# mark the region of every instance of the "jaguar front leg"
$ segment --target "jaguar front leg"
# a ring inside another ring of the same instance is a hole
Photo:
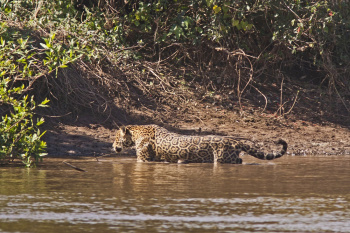
[[[138,162],[154,161],[155,157],[155,152],[153,147],[152,144],[148,138],[141,138],[135,142],[137,159]]]

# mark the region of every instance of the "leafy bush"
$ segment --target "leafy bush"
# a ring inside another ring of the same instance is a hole
[[[68,64],[79,58],[82,55],[78,53],[73,39],[67,45],[55,40],[55,34],[50,34],[42,38],[36,32],[32,32],[28,26],[14,23],[14,18],[8,17],[7,20],[0,23],[0,110],[1,114],[0,127],[0,163],[15,159],[21,159],[24,164],[28,167],[36,164],[45,154],[46,143],[40,139],[45,132],[41,132],[39,128],[44,122],[44,118],[35,118],[35,112],[38,107],[47,107],[48,100],[43,96],[36,99],[43,99],[37,104],[31,91],[35,82],[41,78],[54,74],[57,76],[58,69],[67,67]],[[18,6],[5,1],[1,6],[3,11],[9,15],[13,14],[13,10]],[[18,11],[16,17],[20,15]]]
[[[0,106],[1,113],[0,130],[0,163],[18,158],[22,160],[24,164],[28,167],[41,160],[41,157],[45,155],[46,143],[41,140],[43,133],[40,132],[39,127],[44,121],[43,119],[35,119],[34,112],[37,107],[45,107],[48,100],[44,100],[41,104],[36,104],[33,97],[26,94],[36,79],[41,76],[40,72],[41,68],[37,66],[37,60],[36,53],[31,44],[29,37],[23,38],[17,31],[13,30],[3,22],[0,26]]]
[[[13,96],[22,94],[25,87],[24,85],[17,87],[8,88],[12,81],[8,78],[2,78],[0,85],[0,89],[2,116],[0,123],[0,163],[6,160],[21,159],[26,166],[29,167],[41,160],[45,154],[46,144],[41,138],[45,132],[41,133],[38,127],[45,122],[43,118],[34,120],[34,110],[38,107],[45,107],[48,101],[44,100],[42,103],[37,105],[34,100],[27,95],[23,96],[20,98],[14,98]]]
[[[132,1],[132,12],[126,16],[131,26],[144,33],[137,36],[147,43],[159,43],[166,47],[171,43],[178,42],[194,44],[207,44],[210,40],[215,46],[219,46],[229,51],[233,51],[237,49],[243,49],[246,53],[261,59],[268,70],[271,65],[278,63],[276,67],[286,66],[293,67],[298,66],[304,69],[322,70],[321,79],[337,80],[337,86],[344,86],[348,81],[344,77],[343,72],[349,72],[348,67],[350,60],[348,39],[350,35],[350,1],[340,1],[336,4],[329,1],[297,1],[293,0],[283,1],[237,1],[233,2],[222,0],[213,0],[199,1],[181,0],[179,1],[159,1],[155,4],[151,3]],[[145,38],[145,32],[151,37]]]
[[[306,81],[324,85],[331,90],[349,92],[349,78],[350,50],[347,41],[350,35],[350,1],[312,1],[294,0],[278,1],[274,0],[264,1],[251,0],[247,1],[206,0],[200,1],[185,0],[171,1],[103,1],[91,0],[86,6],[83,1],[77,1],[75,6],[79,5],[76,19],[81,16],[85,16],[80,32],[84,39],[78,36],[78,40],[92,46],[98,44],[94,54],[98,59],[104,57],[112,63],[117,63],[121,60],[132,64],[136,60],[151,62],[158,62],[153,71],[159,70],[159,65],[172,66],[173,75],[168,82],[177,83],[176,77],[179,71],[175,71],[176,67],[182,70],[187,68],[192,69],[200,67],[199,80],[216,83],[217,76],[210,72],[225,74],[230,77],[225,79],[216,88],[225,88],[225,83],[235,87],[235,93],[239,96],[246,85],[252,84],[252,78],[256,82],[278,76],[288,75],[292,78],[306,77]],[[87,37],[89,30],[94,32],[92,37]],[[188,76],[193,77],[195,72],[189,72]],[[167,71],[159,71],[159,73],[170,73]]]

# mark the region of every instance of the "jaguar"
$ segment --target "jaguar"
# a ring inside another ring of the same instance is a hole
[[[129,125],[121,127],[117,132],[115,140],[113,144],[113,149],[117,152],[121,152],[123,148],[126,148],[135,146],[136,150],[137,161],[159,161],[177,163],[221,163],[242,164],[242,160],[238,155],[243,151],[256,158],[263,160],[271,160],[282,157],[286,153],[288,145],[284,140],[280,139],[275,143],[282,145],[281,151],[277,153],[266,153],[262,152],[239,139],[233,137],[212,135],[203,136],[183,135],[171,132],[164,128],[157,125]]]

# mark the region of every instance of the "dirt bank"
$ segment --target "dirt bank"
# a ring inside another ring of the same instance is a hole
[[[284,139],[289,143],[288,155],[295,155],[299,156],[308,155],[350,155],[350,129],[344,125],[331,123],[330,121],[321,121],[320,118],[311,121],[301,120],[305,118],[297,114],[292,114],[278,117],[273,113],[263,113],[250,107],[245,108],[244,113],[215,106],[205,103],[193,105],[187,104],[187,111],[174,110],[170,110],[161,116],[146,108],[132,109],[128,114],[123,116],[127,124],[157,124],[165,127],[173,131],[185,134],[216,134],[242,137],[252,141],[256,145],[265,150],[277,150],[272,142],[280,138]],[[117,127],[117,124],[110,121],[105,122],[89,115],[82,115],[76,119],[64,123],[47,123],[48,131],[44,139],[48,144],[48,150],[49,156],[118,156],[110,150]]]

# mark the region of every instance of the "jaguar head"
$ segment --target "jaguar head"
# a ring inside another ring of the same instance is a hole
[[[117,131],[115,140],[112,147],[113,147],[113,150],[117,152],[121,152],[123,148],[127,147],[131,147],[135,145],[135,144],[132,138],[132,134],[129,129],[125,127],[122,127]]]

